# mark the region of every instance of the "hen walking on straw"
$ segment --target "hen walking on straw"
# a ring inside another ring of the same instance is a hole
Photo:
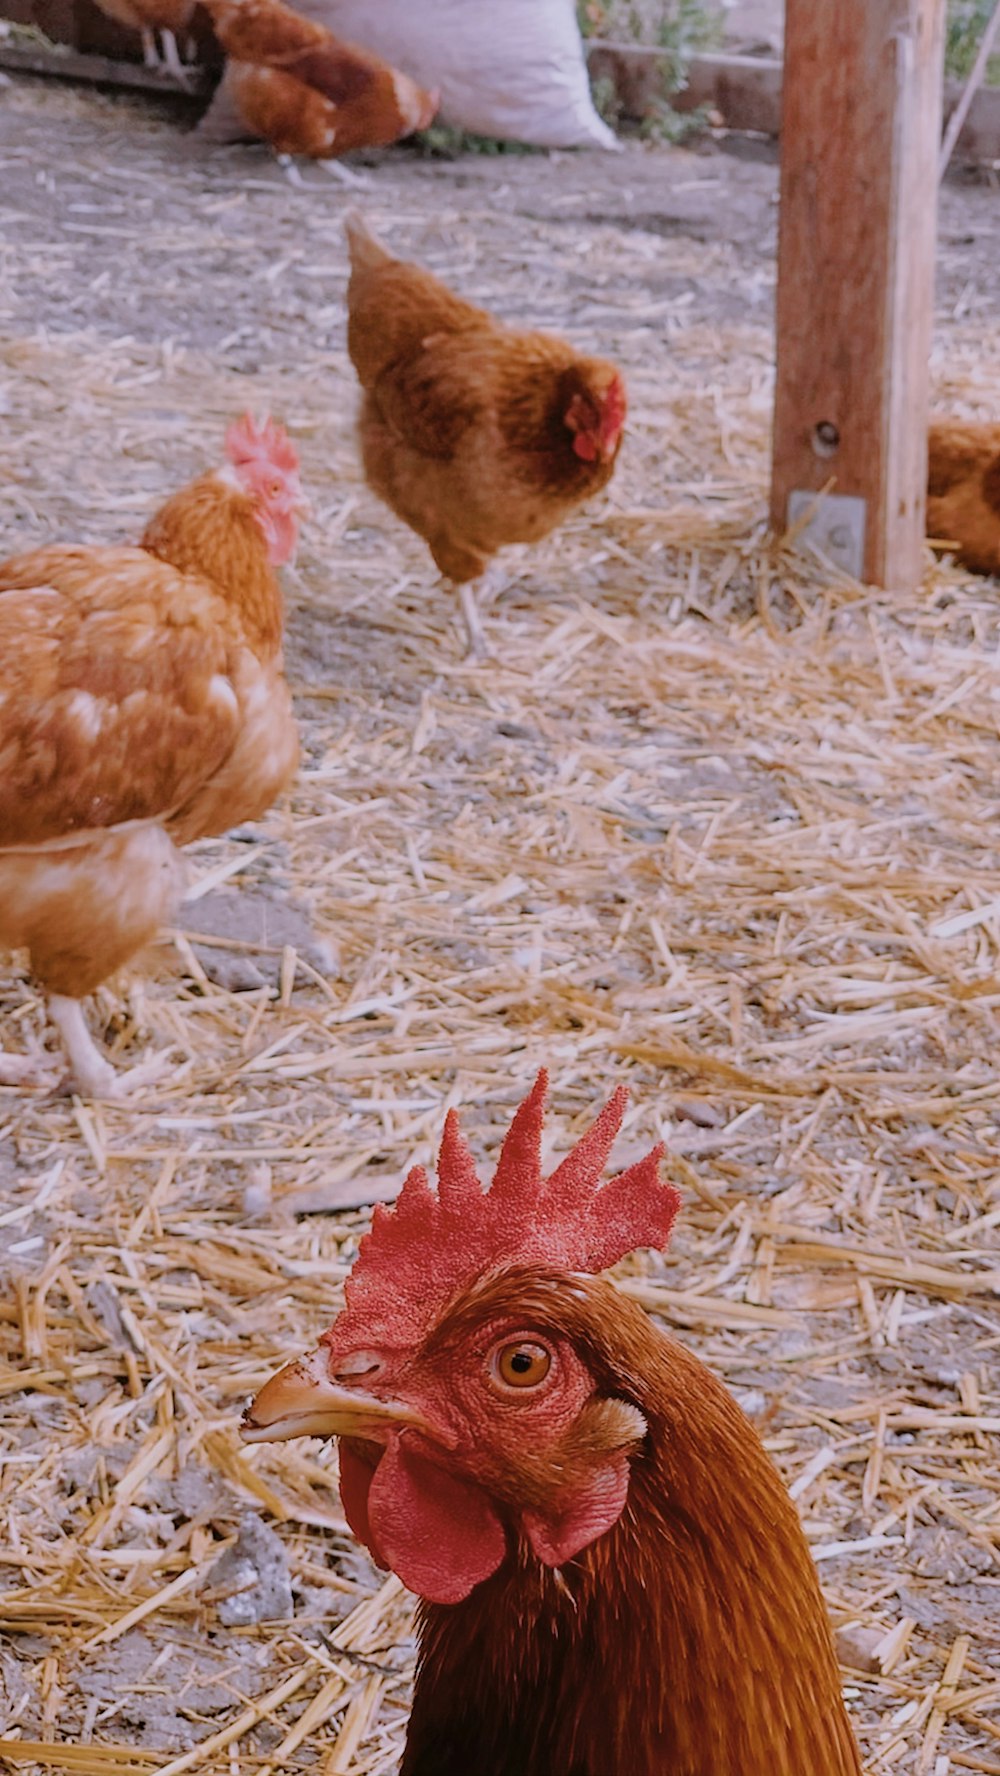
[[[282,599],[273,569],[293,556],[302,501],[296,452],[280,425],[243,418],[226,434],[226,464],[173,496],[148,524],[140,547],[49,546],[0,562],[0,658],[5,662],[0,711],[0,946],[25,949],[67,1051],[76,1088],[91,1095],[113,1095],[120,1082],[89,1036],[80,1001],[153,939],[180,895],[178,846],[262,815],[289,782],[298,761],[298,736],[282,665]],[[51,1083],[44,1067],[30,1056],[0,1054],[0,1083]]]

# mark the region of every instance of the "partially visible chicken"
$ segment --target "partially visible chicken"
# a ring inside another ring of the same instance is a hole
[[[282,665],[282,599],[273,569],[294,555],[302,499],[296,453],[281,426],[246,418],[233,424],[226,437],[227,464],[175,494],[148,524],[140,547],[47,546],[0,563],[0,947],[25,949],[67,1050],[78,1089],[113,1096],[117,1077],[88,1034],[80,1001],[153,938],[180,896],[180,861],[176,846],[261,816],[294,775],[299,742]],[[30,1083],[37,1069],[28,1057],[0,1054],[0,1084]]]
[[[438,107],[438,94],[428,92],[370,52],[337,38],[320,23],[307,19],[280,0],[204,0],[227,59],[222,86],[249,133],[267,140],[279,155],[303,155],[323,161],[358,148],[388,145],[430,123]]]
[[[182,82],[186,77],[186,70],[178,49],[177,36],[189,26],[198,0],[96,0],[97,5],[108,17],[141,35],[145,64],[151,68],[165,67]],[[162,55],[157,51],[156,34],[159,33],[162,46]]]
[[[929,457],[927,527],[929,537],[947,546],[961,564],[979,574],[1000,575],[1000,423],[966,422],[951,419],[934,421],[929,428]]]
[[[467,583],[482,576],[492,556],[507,544],[538,542],[610,481],[618,457],[627,409],[623,375],[611,361],[584,355],[555,335],[511,328],[461,298],[421,267],[393,258],[355,212],[346,219],[352,269],[348,291],[348,348],[364,394],[358,423],[367,483],[428,545],[441,574],[463,590],[463,610],[474,650],[484,651],[478,613]]]
[[[721,1382],[598,1273],[640,1245],[665,1246],[680,1200],[660,1174],[661,1148],[603,1185],[602,1172],[628,1098],[620,1089],[572,1153],[544,1178],[540,1145],[546,1080],[542,1073],[507,1133],[491,1189],[483,1191],[453,1111],[446,1120],[435,1195],[421,1167],[408,1174],[394,1208],[377,1208],[345,1288],[346,1304],[312,1354],[274,1375],[243,1415],[246,1440],[337,1435],[341,1494],[348,1522],[375,1557],[421,1597],[418,1670],[401,1776],[862,1776],[816,1571],[794,1507],[754,1430]]]

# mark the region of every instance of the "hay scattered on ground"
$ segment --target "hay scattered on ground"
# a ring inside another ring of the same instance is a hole
[[[349,433],[354,394],[343,347],[342,192],[313,171],[296,192],[261,154],[200,153],[133,107],[26,85],[0,108],[0,530],[7,550],[50,538],[131,538],[154,502],[211,458],[233,409],[267,404],[291,422],[316,510],[289,592],[289,650],[307,757],[290,802],[258,827],[191,852],[195,897],[149,975],[101,996],[94,1016],[122,1068],[169,1053],[163,1080],[125,1109],[0,1093],[0,1757],[21,1771],[107,1776],[392,1772],[402,1743],[412,1651],[410,1605],[345,1533],[331,1452],[316,1444],[241,1448],[234,1430],[241,1401],[285,1355],[312,1343],[332,1312],[369,1204],[433,1151],[447,1105],[460,1104],[477,1153],[487,1155],[541,1061],[553,1071],[552,1148],[565,1146],[620,1079],[634,1092],[618,1163],[665,1135],[687,1206],[671,1253],[625,1264],[622,1284],[702,1354],[759,1423],[801,1509],[839,1629],[852,1711],[873,1773],[1000,1772],[997,1135],[1000,902],[997,588],[939,566],[912,600],[833,581],[763,540],[771,263],[746,226],[720,236],[716,205],[768,204],[770,169],[669,154],[428,166],[391,156],[371,171],[365,206],[383,231],[510,315],[532,314],[622,358],[633,395],[629,451],[609,498],[527,559],[485,619],[495,658],[468,664],[457,609],[438,589],[424,553],[362,487]],[[958,243],[948,247],[936,375],[945,404],[1000,413],[1000,363],[988,277]],[[39,999],[13,966],[0,977],[0,1026],[7,1047],[44,1039]],[[292,1597],[292,1619],[266,1619],[266,1581]],[[683,204],[693,188],[717,223],[698,230]]]

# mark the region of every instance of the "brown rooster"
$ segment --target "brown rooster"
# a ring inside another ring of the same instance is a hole
[[[249,133],[269,142],[280,156],[301,155],[323,161],[359,148],[385,146],[430,124],[439,99],[372,53],[338,38],[317,21],[305,18],[281,0],[203,0],[227,59],[222,89]]]
[[[282,600],[273,568],[293,555],[302,500],[295,450],[280,426],[242,419],[226,435],[227,464],[174,495],[150,522],[139,547],[51,546],[0,563],[0,947],[26,949],[66,1048],[77,1087],[93,1095],[114,1095],[117,1076],[90,1039],[80,1001],[154,938],[180,895],[179,845],[260,816],[286,785],[298,764],[298,737],[282,666]],[[31,1082],[38,1069],[29,1057],[0,1054],[0,1084]]]
[[[348,349],[364,393],[359,422],[362,457],[369,486],[426,542],[441,573],[462,590],[462,608],[475,652],[485,651],[477,610],[467,584],[483,575],[492,556],[507,544],[538,542],[610,481],[618,457],[627,409],[622,372],[608,360],[585,356],[554,335],[512,329],[461,298],[421,267],[393,258],[354,212],[345,223],[352,257],[348,299]]]
[[[435,1196],[420,1167],[409,1174],[393,1211],[378,1207],[346,1287],[347,1305],[310,1357],[288,1366],[264,1386],[243,1418],[246,1439],[339,1435],[342,1503],[356,1535],[422,1599],[416,1688],[401,1776],[736,1776],[861,1776],[816,1571],[794,1509],[755,1432],[722,1384],[597,1273],[639,1245],[665,1245],[680,1199],[658,1174],[662,1148],[602,1187],[599,1181],[628,1097],[621,1088],[575,1150],[544,1180],[540,1152],[546,1077],[542,1073],[508,1133],[491,1190],[484,1194],[453,1114],[446,1121]]]
[[[929,432],[929,461],[927,523],[928,535],[946,547],[963,566],[978,574],[1000,575],[1000,424],[965,422],[950,419],[932,422]]]

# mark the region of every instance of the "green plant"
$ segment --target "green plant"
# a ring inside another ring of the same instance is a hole
[[[691,59],[698,51],[717,46],[722,37],[721,14],[701,0],[577,0],[577,14],[582,35],[636,44],[662,51],[658,61],[665,96],[684,89]],[[664,96],[638,126],[640,135],[646,139],[677,143],[704,129],[707,119],[704,108],[685,114],[676,113]],[[619,129],[623,122],[622,106],[612,80],[600,76],[591,83],[595,107],[611,128]]]
[[[678,91],[686,85],[688,64],[697,52],[719,46],[722,38],[721,14],[707,11],[701,0],[673,0],[673,4],[664,8],[657,29],[657,41],[664,52],[663,64],[669,90]]]
[[[995,0],[949,0],[947,18],[945,57],[946,73],[961,80],[971,72],[986,27],[994,11]],[[990,84],[1000,85],[1000,54],[990,58],[987,71],[987,79]]]
[[[424,158],[452,160],[467,154],[490,156],[528,154],[536,151],[529,145],[476,134],[459,128],[441,124],[432,124],[429,128],[408,139],[415,152]]]
[[[721,16],[718,6],[704,0],[577,0],[577,17],[583,37],[598,37],[663,49],[667,58],[685,67],[692,53],[717,45],[721,39]]]

